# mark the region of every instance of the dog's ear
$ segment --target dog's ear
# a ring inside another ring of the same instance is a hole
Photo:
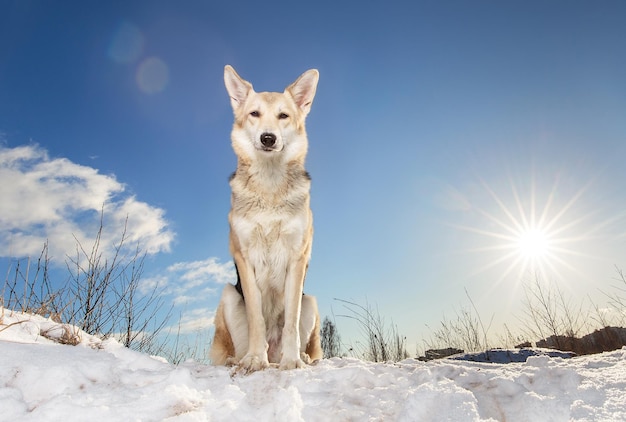
[[[305,115],[309,113],[316,91],[317,84],[319,79],[319,73],[316,69],[312,69],[305,72],[292,84],[286,88],[286,92],[289,92],[298,107],[302,110]]]
[[[240,77],[231,65],[226,65],[224,69],[224,77],[225,85],[231,101],[231,106],[235,112],[243,103],[253,88],[251,84]]]

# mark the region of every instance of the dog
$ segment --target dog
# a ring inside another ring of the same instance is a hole
[[[320,320],[315,297],[302,293],[311,252],[313,232],[312,213],[310,206],[310,177],[304,167],[308,144],[305,128],[305,119],[310,110],[316,92],[319,74],[315,68],[307,71],[282,92],[255,92],[252,85],[240,77],[231,66],[227,65],[224,71],[224,81],[234,113],[234,123],[231,135],[232,146],[237,157],[237,167],[230,180],[232,194],[229,218],[230,233],[229,241],[237,275],[237,285],[228,284],[224,287],[214,320],[215,332],[210,353],[213,365],[236,365],[239,370],[249,373],[273,366],[283,369],[301,368],[320,359],[322,355],[320,340]]]

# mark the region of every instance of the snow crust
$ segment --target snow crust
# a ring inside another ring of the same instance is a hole
[[[37,316],[0,309],[0,421],[275,421],[619,421],[626,421],[626,349],[596,355],[566,359],[544,355],[528,357],[527,362],[502,364],[447,359],[425,362],[410,359],[397,363],[370,363],[351,358],[332,358],[301,370],[283,371],[272,369],[247,375],[234,374],[230,368],[208,366],[192,362],[175,366],[160,359],[129,350],[114,340],[102,341],[77,330]],[[57,343],[69,333],[76,334],[77,346]]]

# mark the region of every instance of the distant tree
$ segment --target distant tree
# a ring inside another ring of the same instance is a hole
[[[323,351],[323,357],[328,358],[340,356],[341,340],[335,324],[327,317],[325,317],[322,324],[321,333],[321,344]]]

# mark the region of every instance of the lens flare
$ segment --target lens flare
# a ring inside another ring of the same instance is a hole
[[[144,46],[144,36],[137,26],[129,22],[122,22],[114,33],[108,49],[108,56],[114,61],[118,63],[132,63],[136,61],[142,53]]]
[[[137,83],[141,91],[147,94],[154,94],[163,91],[166,87],[169,81],[169,69],[166,63],[158,57],[151,57],[142,61],[137,70],[136,77]]]

